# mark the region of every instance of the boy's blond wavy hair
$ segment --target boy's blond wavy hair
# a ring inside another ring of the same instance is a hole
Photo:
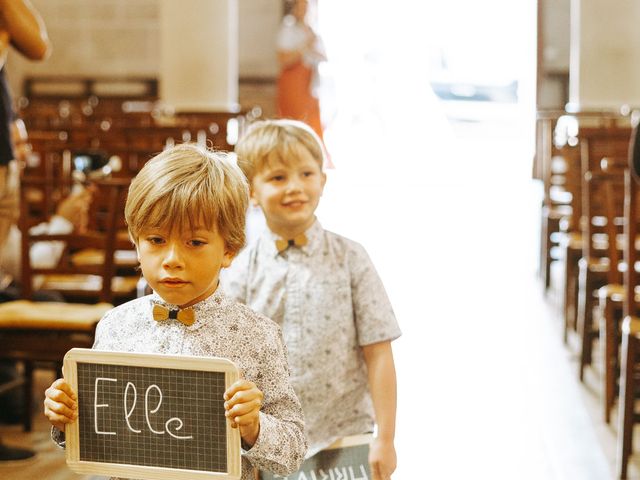
[[[125,217],[131,237],[137,243],[140,232],[146,228],[175,229],[181,231],[187,228],[192,229],[202,222],[207,229],[218,232],[224,240],[227,252],[236,255],[245,245],[245,217],[248,204],[248,184],[243,174],[229,155],[194,144],[181,144],[164,151],[147,162],[131,183],[125,208]]]
[[[302,122],[288,119],[258,121],[251,124],[244,135],[240,139],[235,148],[238,160],[238,164],[246,176],[250,184],[256,174],[272,161],[276,160],[286,165],[289,163],[289,159],[298,157],[300,148],[304,147],[318,163],[322,171],[324,160],[324,150],[321,141],[318,136],[309,126]]]

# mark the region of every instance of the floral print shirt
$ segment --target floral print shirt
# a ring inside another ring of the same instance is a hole
[[[288,349],[294,389],[300,398],[305,416],[305,428],[309,444],[308,457],[344,436],[373,431],[374,415],[368,385],[367,369],[360,347],[397,338],[401,333],[382,283],[367,253],[360,244],[323,229],[317,219],[306,233],[308,242],[304,247],[291,246],[279,254],[275,245],[276,235],[268,230],[238,256],[229,269],[221,271],[221,285],[229,296],[274,320],[281,326]]]
[[[108,311],[97,325],[94,349],[99,350],[193,356],[210,356],[226,358],[234,362],[239,369],[243,378],[254,382],[264,394],[263,405],[260,414],[260,431],[256,443],[248,450],[242,450],[242,480],[254,480],[254,469],[266,470],[284,476],[296,470],[304,458],[306,447],[303,416],[300,403],[289,381],[289,370],[286,351],[279,326],[267,318],[229,299],[218,289],[213,295],[194,305],[196,321],[192,326],[186,326],[176,320],[157,322],[152,318],[152,301],[174,308],[178,307],[166,303],[155,293],[126,303]]]

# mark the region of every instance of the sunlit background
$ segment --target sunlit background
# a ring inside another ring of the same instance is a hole
[[[535,274],[537,254],[537,219],[541,190],[531,179],[535,110],[535,1],[485,1],[416,2],[405,0],[390,8],[382,1],[320,1],[317,20],[330,59],[323,72],[323,105],[327,144],[336,168],[332,169],[318,215],[324,226],[361,242],[368,249],[385,282],[404,334],[394,345],[399,382],[397,447],[399,460],[396,478],[445,478],[540,479],[562,470],[562,461],[548,452],[550,434],[542,420],[547,413],[544,400],[546,380],[536,384],[538,366],[531,366],[541,333],[531,326],[545,313],[541,312]]]

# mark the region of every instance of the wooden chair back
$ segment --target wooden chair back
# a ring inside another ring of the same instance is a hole
[[[638,208],[638,202],[640,199],[638,193],[638,180],[630,170],[627,170],[625,174],[625,230],[624,259],[627,266],[624,276],[624,284],[626,293],[623,305],[623,316],[628,317],[638,317],[638,307],[635,296],[635,289],[638,284],[638,273],[635,267],[638,253],[636,246],[638,231],[638,224],[640,212]]]
[[[588,172],[583,187],[583,212],[585,216],[584,229],[583,257],[590,258],[609,257],[610,265],[617,265],[620,256],[616,247],[618,238],[622,233],[624,213],[624,178],[623,174]],[[609,248],[602,249],[603,244]]]
[[[100,217],[98,222],[94,222],[95,228],[83,233],[73,233],[62,235],[34,234],[30,228],[33,222],[23,193],[31,189],[46,188],[48,179],[39,177],[26,177],[22,179],[20,228],[22,236],[21,253],[22,281],[22,296],[27,299],[32,298],[36,276],[43,276],[47,280],[64,277],[65,281],[77,279],[77,282],[68,282],[61,293],[70,295],[74,299],[80,297],[96,301],[114,303],[115,292],[114,285],[116,270],[114,259],[116,249],[126,247],[126,243],[119,242],[117,236],[120,219],[123,215],[123,207],[129,184],[129,179],[106,179],[95,182],[96,192],[94,196],[100,203],[100,207],[93,212]],[[66,243],[62,256],[57,264],[49,268],[35,267],[31,264],[30,255],[31,247],[35,242],[59,241]],[[77,265],[72,262],[72,253],[84,248],[91,248],[103,252],[103,261],[92,264]],[[129,242],[128,248],[132,248]]]

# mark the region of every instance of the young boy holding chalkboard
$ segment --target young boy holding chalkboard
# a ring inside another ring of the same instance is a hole
[[[250,199],[264,211],[268,230],[239,255],[232,267],[223,274],[222,282],[226,293],[278,322],[282,327],[289,354],[293,385],[302,403],[310,456],[342,437],[370,432],[377,423],[377,434],[370,448],[369,461],[374,479],[387,479],[397,466],[394,444],[396,404],[396,377],[390,342],[401,334],[384,288],[364,248],[355,242],[323,229],[314,214],[327,179],[322,169],[324,157],[322,145],[317,136],[305,124],[290,120],[272,120],[254,123],[236,146],[238,162],[250,182]]]
[[[131,237],[135,243],[142,272],[155,293],[123,304],[106,313],[96,328],[94,350],[156,353],[174,355],[223,357],[235,362],[244,378],[233,384],[224,394],[226,414],[233,427],[239,429],[242,442],[242,480],[252,478],[254,469],[267,470],[283,476],[296,470],[304,458],[306,446],[300,403],[290,383],[286,352],[278,325],[267,318],[227,298],[218,287],[219,270],[228,266],[245,241],[245,214],[248,203],[248,187],[243,174],[234,163],[223,154],[194,145],[186,144],[168,149],[147,162],[131,184],[125,210],[125,215]],[[65,425],[77,419],[76,394],[63,379],[58,379],[47,389],[44,404],[45,414],[53,425],[52,436],[57,443],[63,445]]]

